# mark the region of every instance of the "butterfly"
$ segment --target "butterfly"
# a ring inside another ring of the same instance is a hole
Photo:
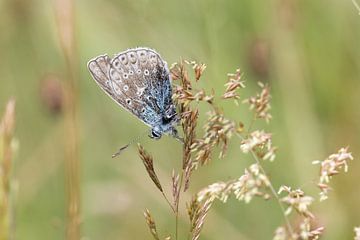
[[[179,140],[181,140],[175,127],[179,121],[175,106],[172,100],[172,93],[171,80],[167,64],[155,50],[143,47],[139,47],[120,52],[111,59],[108,55],[101,55],[90,60],[87,66],[93,78],[103,91],[122,107],[134,115],[151,128],[149,136],[154,139],[160,139],[162,135],[167,134],[172,136]]]

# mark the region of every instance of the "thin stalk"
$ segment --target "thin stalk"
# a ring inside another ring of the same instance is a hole
[[[256,117],[256,113],[254,113],[253,117],[249,125],[247,132],[247,134],[250,134],[250,132],[252,128],[254,123],[255,123]]]
[[[178,238],[178,220],[179,210],[178,212],[179,208],[180,198],[180,193],[182,188],[183,182],[183,175],[184,171],[181,172],[180,180],[180,184],[177,197],[176,200],[177,200],[176,204],[175,213],[175,223],[176,227],[175,232],[175,239],[177,240]]]
[[[270,190],[277,201],[282,213],[288,230],[292,237],[294,235],[294,231],[286,214],[285,208],[284,207],[276,191],[271,182],[270,180],[269,182],[269,186]],[[267,174],[263,167],[262,166],[258,157],[254,151],[252,150],[250,151],[255,161],[258,165],[263,174],[267,176]],[[242,140],[244,140],[243,136],[237,133],[237,136]]]
[[[172,205],[167,197],[163,191],[161,191],[162,194],[168,204],[174,213],[175,213],[175,209],[173,205]]]
[[[65,155],[64,163],[65,169],[65,178],[67,201],[66,205],[67,211],[66,236],[66,240],[79,240],[81,237],[81,228],[80,183],[80,172],[79,149],[78,122],[78,56],[76,47],[75,30],[75,0],[56,0],[54,3],[54,9],[57,22],[57,26],[60,45],[62,49],[64,60],[66,64],[65,73],[66,78],[65,87],[64,129]]]
[[[178,215],[179,211],[177,210],[179,210],[180,196],[181,188],[182,190],[183,180],[184,170],[181,171],[180,179],[180,183],[177,198],[176,196],[175,211],[176,209],[175,214],[175,239],[177,240],[178,238],[178,217],[179,219]]]

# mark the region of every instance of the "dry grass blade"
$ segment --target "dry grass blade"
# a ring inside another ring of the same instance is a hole
[[[58,33],[58,37],[66,65],[65,71],[64,71],[66,78],[64,97],[64,112],[65,140],[65,176],[67,195],[67,216],[66,237],[67,239],[76,240],[81,238],[81,224],[80,187],[80,164],[79,157],[78,114],[78,85],[77,80],[79,79],[78,72],[78,56],[76,47],[75,24],[75,1],[69,0],[58,0],[53,1]]]
[[[10,99],[7,104],[4,115],[0,123],[0,239],[13,239],[13,234],[11,231],[12,222],[11,224],[12,215],[12,211],[10,208],[10,191],[11,193],[10,182],[11,179],[10,174],[12,165],[13,143],[13,136],[15,125],[15,99]]]
[[[152,235],[154,239],[159,240],[160,240],[160,239],[157,232],[155,222],[150,213],[148,209],[147,208],[144,212],[144,216],[147,224]]]
[[[163,190],[159,180],[155,172],[153,164],[153,159],[151,155],[147,153],[143,147],[139,144],[138,145],[138,149],[139,155],[150,177],[154,183],[161,192],[163,192]]]

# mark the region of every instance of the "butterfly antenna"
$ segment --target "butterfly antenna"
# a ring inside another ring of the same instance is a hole
[[[127,144],[121,147],[117,152],[112,155],[112,158],[114,158],[118,156],[126,149],[131,145],[135,143],[136,141],[137,143],[139,139],[145,135],[145,133],[147,134],[148,132],[148,130],[144,133],[138,136],[131,141]]]

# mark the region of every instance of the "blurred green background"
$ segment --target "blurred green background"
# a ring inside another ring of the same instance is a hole
[[[304,1],[284,0],[262,1],[244,0],[240,1],[190,0],[177,1],[143,0],[132,1],[98,0],[88,1],[0,0],[0,109],[2,113],[6,102],[13,95],[17,101],[17,118],[16,137],[20,144],[13,165],[13,181],[16,186],[14,201],[16,239],[65,239],[67,205],[65,150],[69,137],[65,130],[62,86],[68,82],[68,70],[60,38],[62,26],[66,26],[66,17],[56,17],[64,10],[66,16],[67,2],[74,4],[73,35],[75,46],[69,56],[76,62],[73,71],[78,93],[77,115],[80,171],[81,225],[83,239],[151,239],[142,212],[148,207],[155,218],[161,236],[174,233],[174,218],[164,200],[147,175],[137,153],[136,147],[132,146],[117,159],[110,159],[115,150],[144,132],[148,128],[113,102],[97,86],[86,69],[86,63],[90,58],[105,53],[112,55],[130,47],[145,46],[156,49],[169,64],[183,58],[207,63],[207,68],[198,88],[214,89],[218,96],[223,93],[227,73],[239,68],[243,70],[248,88],[242,90],[243,98],[255,93],[257,80],[271,84],[273,121],[268,125],[260,125],[274,134],[274,142],[279,148],[276,162],[264,164],[276,188],[283,184],[301,188],[316,197],[318,192],[315,186],[319,168],[311,164],[312,160],[323,159],[343,146],[349,146],[355,158],[347,174],[341,174],[333,179],[330,199],[320,204],[316,200],[313,207],[318,224],[326,227],[324,239],[350,239],[354,236],[353,227],[360,225],[359,152],[360,142],[360,16],[350,0]],[[216,203],[208,215],[201,239],[271,239],[275,228],[284,223],[277,202],[257,199],[247,205],[230,198],[227,204]],[[190,198],[190,194],[213,182],[237,177],[254,161],[248,156],[240,154],[238,140],[234,139],[225,160],[214,159],[210,165],[201,168],[194,174],[189,192],[183,196],[181,208],[180,236],[186,236],[188,225],[184,202]],[[181,144],[166,136],[158,142],[145,138],[140,141],[154,157],[156,170],[166,190],[170,189],[171,170],[181,166]],[[220,104],[228,118],[249,122],[250,116],[246,106],[237,107],[231,102]]]

